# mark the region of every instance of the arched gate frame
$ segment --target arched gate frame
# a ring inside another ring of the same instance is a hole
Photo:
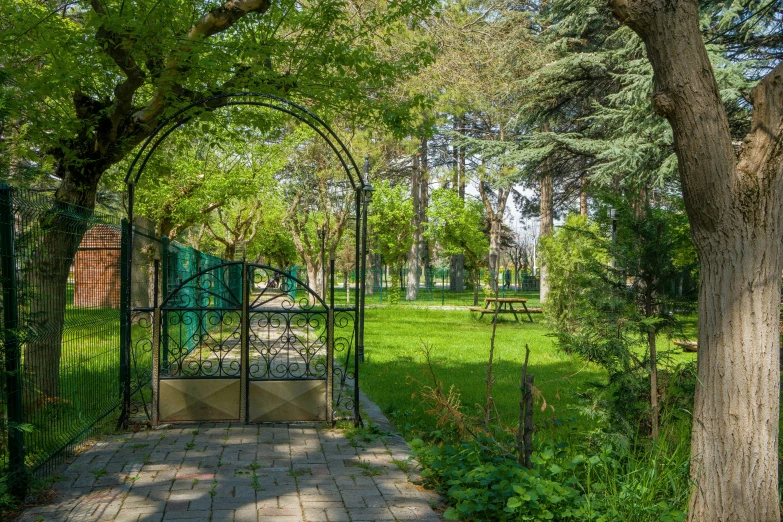
[[[131,365],[139,363],[132,351],[134,321],[151,325],[152,372],[152,422],[201,421],[257,421],[336,420],[338,408],[349,412],[357,425],[361,423],[359,404],[359,362],[363,360],[367,211],[373,189],[366,178],[368,162],[363,177],[348,149],[326,122],[304,107],[286,99],[262,93],[240,92],[213,96],[191,103],[160,123],[139,149],[125,176],[128,204],[124,227],[122,304],[121,379],[123,386],[122,422],[127,422],[131,412]],[[334,307],[334,259],[330,264],[331,297],[329,301],[302,281],[274,267],[243,262],[228,262],[200,271],[157,300],[157,282],[153,307],[133,307],[131,292],[134,234],[134,191],[152,154],[169,135],[203,112],[231,106],[257,106],[285,113],[314,130],[329,146],[341,164],[354,195],[357,276],[352,307]],[[335,334],[341,327],[350,334]],[[341,356],[335,362],[335,346]]]

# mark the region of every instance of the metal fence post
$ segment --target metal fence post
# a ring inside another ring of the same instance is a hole
[[[19,327],[18,294],[14,245],[15,237],[13,203],[13,188],[6,186],[1,186],[0,194],[0,264],[3,299],[3,333],[5,364],[5,383],[7,399],[9,468],[8,479],[8,490],[18,500],[23,500],[27,491],[27,471],[25,465],[24,435],[20,425],[24,423],[24,414],[22,398],[21,352],[17,328]]]
[[[443,268],[441,269],[442,281],[442,306],[445,306],[445,269]]]
[[[127,337],[128,331],[128,297],[129,283],[127,275],[127,260],[130,235],[128,232],[128,221],[124,217],[121,221],[120,267],[120,337],[119,392],[121,397],[124,397],[124,386],[126,371],[128,364],[125,347],[128,341]],[[125,404],[123,399],[123,409],[121,417],[123,423],[129,413],[125,408]]]
[[[330,424],[334,423],[333,404],[333,368],[334,364],[335,314],[334,310],[335,260],[330,258],[330,288],[329,309],[327,315],[327,365],[326,385],[327,389],[326,398],[326,419]]]
[[[169,278],[170,272],[169,261],[169,240],[167,236],[162,236],[161,239],[161,304],[169,296]],[[167,327],[167,317],[166,312],[161,311],[160,324],[161,324],[160,341],[160,370],[164,375],[168,375],[168,359],[169,361],[168,351],[169,339]]]
[[[248,395],[249,391],[250,363],[249,353],[250,345],[250,313],[249,309],[251,305],[250,296],[250,289],[253,279],[253,267],[243,259],[241,266],[241,292],[242,297],[240,315],[240,347],[241,351],[240,356],[240,422],[247,424],[249,421],[249,404]]]

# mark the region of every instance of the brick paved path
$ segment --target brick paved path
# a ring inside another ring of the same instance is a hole
[[[75,459],[60,475],[62,480],[55,484],[56,498],[53,504],[28,509],[19,521],[95,521],[140,522],[180,521],[243,522],[347,521],[440,520],[430,505],[436,498],[410,483],[417,467],[404,440],[398,436],[349,439],[343,431],[325,429],[312,425],[217,425],[213,424],[153,430],[113,437],[99,443]]]

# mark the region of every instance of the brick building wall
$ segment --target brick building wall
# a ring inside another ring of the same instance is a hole
[[[74,280],[74,307],[103,308],[120,308],[120,258],[121,236],[120,230],[109,225],[99,224],[86,232],[75,257],[73,270]]]

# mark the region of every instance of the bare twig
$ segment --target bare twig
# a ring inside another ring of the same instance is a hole
[[[519,412],[519,422],[517,435],[518,451],[518,457],[520,465],[525,465],[524,424],[525,419],[527,391],[526,386],[527,369],[530,351],[529,347],[526,343],[525,348],[526,351],[524,364],[522,369],[520,389],[521,390]]]
[[[492,387],[494,383],[493,370],[493,365],[497,320],[500,306],[497,300],[498,296],[498,286],[496,283],[495,288],[495,294],[496,300],[492,323],[493,325],[490,346],[489,358],[487,368],[487,375],[485,380],[486,384],[486,396],[485,409],[484,426],[485,430],[489,430],[490,420],[493,402],[492,393]]]

